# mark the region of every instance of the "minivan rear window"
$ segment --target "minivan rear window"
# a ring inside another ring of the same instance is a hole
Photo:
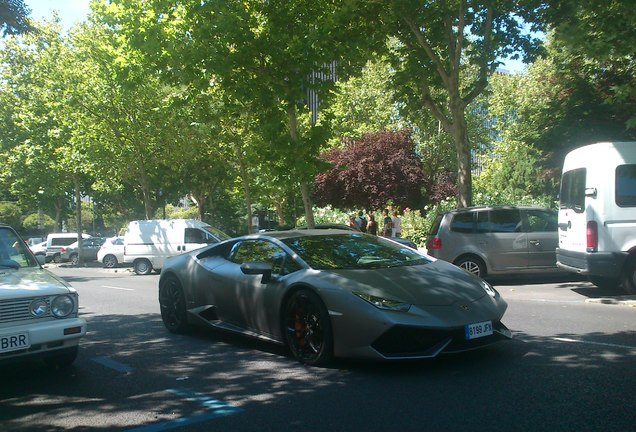
[[[616,168],[616,175],[615,200],[617,205],[621,207],[636,207],[636,164],[628,164],[626,165],[621,165]]]
[[[565,172],[562,177],[560,193],[560,209],[572,209],[579,214],[585,210],[585,197],[586,169],[584,168],[577,169]]]

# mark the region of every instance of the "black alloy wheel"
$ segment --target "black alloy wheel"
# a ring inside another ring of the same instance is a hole
[[[174,333],[185,333],[189,328],[187,320],[186,300],[182,287],[178,279],[174,276],[168,276],[160,282],[159,291],[159,300],[162,319],[165,326],[168,330]]]
[[[313,365],[325,365],[333,359],[333,337],[330,319],[326,308],[319,296],[312,291],[304,289],[296,292],[286,302],[284,320],[286,342],[295,358],[302,363]]]

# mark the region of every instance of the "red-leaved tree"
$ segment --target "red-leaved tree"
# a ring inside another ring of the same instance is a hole
[[[315,176],[315,202],[319,205],[331,205],[337,208],[348,209],[358,208],[363,209],[376,209],[384,207],[389,203],[404,208],[416,208],[420,206],[423,199],[422,195],[425,179],[420,159],[416,153],[415,145],[409,131],[404,130],[396,132],[388,131],[365,134],[359,140],[348,142],[341,148],[336,148],[324,153],[323,158],[333,165],[331,169]]]

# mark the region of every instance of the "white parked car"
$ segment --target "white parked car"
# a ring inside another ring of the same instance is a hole
[[[86,321],[78,316],[78,293],[61,279],[41,267],[45,257],[36,258],[23,241],[11,227],[0,224],[0,363],[12,361],[20,361],[26,358],[41,358],[49,365],[59,368],[70,365],[77,357],[79,340],[86,334]]]
[[[112,268],[117,266],[123,262],[124,256],[124,236],[118,236],[106,239],[97,253],[97,261],[102,262],[105,268]]]
[[[30,246],[30,248],[33,253],[36,257],[41,256],[46,257],[47,247],[47,241],[43,241],[43,242]]]

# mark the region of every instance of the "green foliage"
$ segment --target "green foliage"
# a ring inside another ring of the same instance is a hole
[[[25,231],[30,232],[53,232],[55,225],[55,221],[49,216],[45,214],[33,213],[26,216],[23,221],[22,225]],[[40,227],[40,219],[43,225]]]
[[[22,223],[22,219],[20,207],[16,203],[6,202],[0,202],[0,223],[2,223],[10,226],[17,230],[20,230]]]
[[[198,219],[199,216],[197,206],[189,206],[188,208],[178,207],[171,204],[167,204],[165,208],[165,219]],[[157,214],[155,218],[163,218],[163,214]]]

